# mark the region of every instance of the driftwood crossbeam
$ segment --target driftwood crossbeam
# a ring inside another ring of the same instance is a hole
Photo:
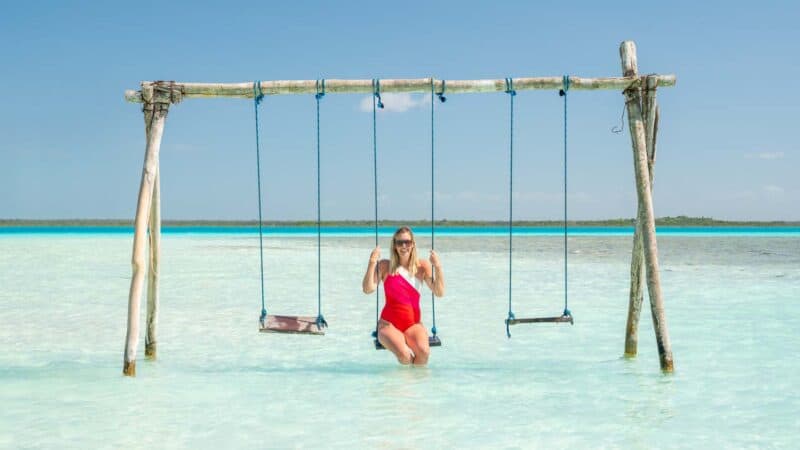
[[[143,90],[137,91],[131,90],[125,91],[125,99],[130,102],[143,104],[146,86],[155,85],[166,95],[171,95],[170,103],[175,103],[186,98],[210,98],[214,97],[253,98],[255,93],[254,82],[234,83],[199,83],[163,81],[143,82]],[[507,89],[505,79],[473,80],[440,80],[429,78],[418,79],[378,79],[380,93],[429,93],[433,82],[434,92],[450,94],[503,92]],[[623,90],[644,87],[646,77],[631,76],[627,77],[590,78],[568,76],[570,90]],[[316,94],[319,86],[318,80],[259,81],[260,91],[265,95]],[[332,94],[354,93],[361,94],[373,94],[373,80],[353,80],[325,79],[325,93]],[[542,77],[512,78],[514,89],[518,91],[531,90],[556,90],[565,88],[564,77]],[[658,87],[673,87],[676,82],[676,75],[651,75]]]
[[[625,343],[625,356],[636,356],[638,341],[638,327],[645,283],[648,291],[661,368],[665,372],[673,372],[673,360],[660,284],[658,258],[652,196],[652,187],[659,114],[656,98],[657,88],[675,86],[676,75],[639,75],[635,43],[625,40],[619,48],[623,77],[586,78],[573,76],[512,78],[515,91],[532,90],[618,90],[624,94],[632,145],[637,197],[637,216],[633,242],[630,291]],[[142,290],[147,276],[147,329],[145,339],[145,356],[150,359],[156,358],[159,299],[159,271],[161,218],[159,164],[160,145],[169,106],[190,98],[230,97],[235,98],[255,98],[255,82],[237,83],[191,83],[168,81],[146,81],[141,83],[141,89],[125,91],[127,102],[142,103],[146,130],[145,157],[136,210],[132,262],[133,271],[129,293],[127,331],[123,365],[123,374],[134,377],[140,325],[139,321]],[[372,94],[379,85],[379,93],[430,93],[432,86],[436,93],[451,94],[504,92],[507,88],[507,79],[471,80],[439,80],[432,78],[414,79],[348,80],[324,79],[325,94],[343,93]],[[259,81],[260,92],[265,95],[317,94],[322,80]]]

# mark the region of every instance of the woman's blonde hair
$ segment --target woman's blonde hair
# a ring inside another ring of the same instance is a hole
[[[402,226],[395,231],[392,238],[391,247],[390,274],[395,274],[400,265],[399,255],[395,244],[397,236],[405,232],[409,234],[413,244],[410,253],[409,266],[408,270],[410,275],[414,277],[417,271],[417,267],[419,263],[417,253],[416,243],[413,232],[408,226]]]

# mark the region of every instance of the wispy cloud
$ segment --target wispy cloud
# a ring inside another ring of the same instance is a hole
[[[750,159],[757,159],[770,160],[783,159],[784,155],[784,152],[754,152],[745,154],[745,158]]]
[[[430,97],[424,94],[418,95],[414,95],[407,93],[385,93],[380,96],[385,108],[377,110],[380,112],[405,112],[412,109],[422,107],[430,104]],[[373,100],[372,96],[368,96],[363,98],[359,105],[359,109],[364,112],[372,112]]]
[[[785,192],[785,191],[782,187],[775,185],[767,185],[762,187],[762,189],[765,194],[771,196],[782,196]]]

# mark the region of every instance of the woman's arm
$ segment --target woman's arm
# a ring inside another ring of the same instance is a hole
[[[380,253],[380,247],[376,245],[369,258],[368,266],[362,281],[362,291],[366,294],[374,292],[377,287],[379,272],[378,268]]]
[[[429,260],[431,262],[423,261],[423,262],[426,267],[426,274],[425,281],[436,297],[443,297],[445,294],[445,279],[437,253],[432,250]]]

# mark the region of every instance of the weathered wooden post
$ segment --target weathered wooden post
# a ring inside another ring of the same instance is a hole
[[[648,162],[647,139],[642,111],[640,82],[624,90],[634,159],[634,165],[638,200],[641,212],[637,220],[637,227],[641,232],[647,283],[662,372],[673,372],[673,359],[661,292],[655,225]],[[635,43],[626,40],[619,48],[624,77],[633,77],[638,75]]]
[[[160,242],[160,211],[159,190],[155,188],[158,182],[160,145],[166,118],[170,104],[180,102],[180,91],[176,89],[173,83],[161,82],[144,82],[141,90],[147,142],[136,212],[132,262],[133,271],[129,293],[127,331],[123,370],[124,375],[135,376],[135,365],[139,334],[140,303],[146,265],[145,250],[148,225],[150,226],[151,238],[150,252],[151,270],[148,285],[150,292],[148,296],[148,336],[153,339],[154,344],[157,306],[158,258]],[[154,191],[157,199],[153,203]]]
[[[638,331],[641,308],[643,300],[643,292],[645,276],[643,261],[644,257],[640,224],[643,219],[644,210],[641,203],[637,201],[638,205],[636,223],[634,233],[631,266],[631,277],[628,316],[626,329],[625,352],[625,357],[635,357],[638,350]],[[656,99],[657,78],[651,75],[645,77],[645,88],[642,93],[643,117],[645,124],[645,132],[647,143],[648,167],[648,176],[652,193],[654,177],[654,170],[656,150],[656,139],[658,120],[658,110]]]
[[[147,329],[145,339],[145,357],[151,359],[156,359],[157,341],[157,328],[159,297],[159,287],[158,289],[161,230],[160,189],[160,169],[157,165],[157,170],[154,179],[149,228],[149,262],[147,284]]]

